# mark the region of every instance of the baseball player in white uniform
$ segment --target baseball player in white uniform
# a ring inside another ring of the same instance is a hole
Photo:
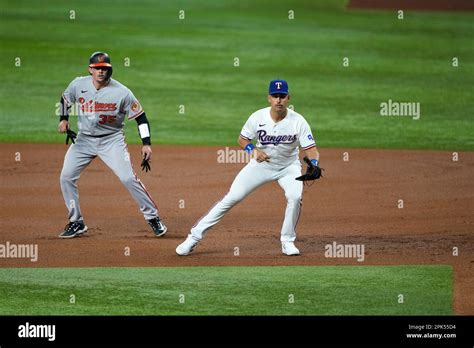
[[[299,160],[299,148],[301,148],[314,166],[318,168],[319,154],[310,127],[303,116],[292,110],[287,108],[290,98],[287,81],[282,80],[274,80],[270,82],[268,100],[270,106],[254,112],[249,118],[243,127],[238,140],[240,147],[254,156],[249,163],[241,170],[234,180],[228,193],[211,208],[209,212],[198,221],[192,228],[185,241],[176,248],[176,253],[183,256],[188,255],[204,237],[208,230],[222,219],[226,212],[263,184],[276,180],[285,193],[287,204],[281,235],[282,252],[286,255],[299,255],[300,253],[294,242],[296,238],[296,226],[300,215],[303,185],[301,181],[295,180],[301,173],[301,164]],[[256,146],[251,142],[256,138]]]
[[[78,107],[78,130],[77,139],[74,132],[72,138],[73,143],[69,148],[65,156],[64,163],[60,177],[60,184],[64,199],[69,212],[69,221],[59,238],[71,238],[79,236],[87,231],[80,208],[78,191],[76,183],[81,173],[91,162],[95,157],[99,156],[121,181],[138,204],[142,213],[157,237],[164,235],[167,229],[158,216],[157,207],[144,186],[133,171],[123,129],[125,118],[136,120],[143,145],[141,152],[144,162],[148,163],[152,155],[149,124],[142,106],[128,88],[112,78],[112,66],[109,56],[103,52],[94,52],[89,60],[89,76],[83,77],[78,77],[71,82],[64,92],[61,99],[61,112],[58,132],[71,134],[69,127],[69,110],[75,103]],[[104,213],[111,213],[104,206]]]

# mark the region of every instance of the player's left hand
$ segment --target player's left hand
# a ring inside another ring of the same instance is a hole
[[[142,160],[141,164],[142,170],[144,170],[146,172],[151,171],[151,164],[150,166],[151,158],[151,152],[152,154],[151,146],[147,145],[144,145],[142,148]]]
[[[316,180],[322,177],[322,168],[316,165],[313,165],[308,158],[309,157],[305,157],[304,160],[307,164],[308,166],[305,174],[300,176],[296,178],[295,179],[299,181],[311,181]]]
[[[306,177],[307,175],[307,180],[316,180],[322,177],[322,171],[320,167],[316,166],[315,166],[312,168],[308,167],[307,170]]]
[[[152,151],[151,146],[148,145],[144,145],[141,150],[142,158],[145,160],[150,160],[151,158]]]

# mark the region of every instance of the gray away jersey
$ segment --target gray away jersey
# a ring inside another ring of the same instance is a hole
[[[97,91],[93,84],[91,75],[85,77],[77,77],[72,81],[63,93],[63,97],[68,107],[76,103],[78,107],[78,128],[80,133],[93,136],[100,136],[115,133],[122,130],[126,116],[130,120],[136,118],[144,112],[142,106],[129,89],[118,81],[111,79],[108,85]]]

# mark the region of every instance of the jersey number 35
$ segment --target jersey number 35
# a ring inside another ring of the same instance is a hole
[[[112,115],[99,115],[100,121],[98,123],[102,125],[109,123],[110,124],[115,122],[116,118],[116,116]]]

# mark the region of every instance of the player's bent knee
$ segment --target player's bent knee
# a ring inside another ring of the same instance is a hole
[[[289,193],[286,193],[285,195],[288,202],[299,202],[301,200],[302,196],[299,192],[293,192]]]
[[[64,172],[63,170],[60,175],[60,182],[61,184],[65,183],[64,184],[73,182],[73,178],[72,173]]]
[[[132,184],[133,184],[133,183],[135,179],[133,176],[121,176],[120,179],[123,185],[128,186]]]

